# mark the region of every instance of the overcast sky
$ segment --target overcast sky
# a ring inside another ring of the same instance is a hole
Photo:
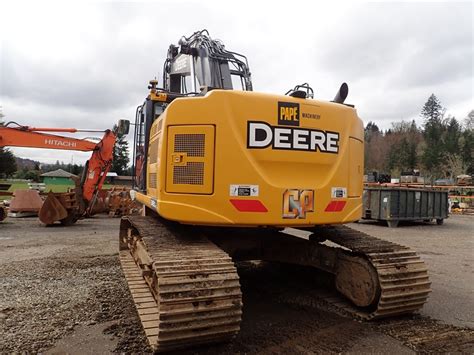
[[[205,28],[209,30],[212,37],[223,40],[227,49],[242,53],[248,57],[255,91],[283,93],[298,83],[309,82],[315,91],[315,99],[331,100],[344,80],[349,84],[348,103],[354,103],[363,122],[373,121],[386,130],[395,121],[415,119],[421,125],[419,112],[431,93],[436,94],[449,114],[462,120],[473,107],[473,2],[329,2],[325,4],[314,1],[215,1],[107,2],[96,3],[35,1],[30,3],[2,0],[0,4],[0,105],[7,121],[12,120],[26,125],[86,128],[111,128],[118,118],[134,119],[135,108],[146,97],[148,80],[162,75],[162,66],[169,44],[177,42],[181,36]],[[65,161],[82,162],[89,157],[89,153],[14,148],[14,152],[19,156],[46,162]]]

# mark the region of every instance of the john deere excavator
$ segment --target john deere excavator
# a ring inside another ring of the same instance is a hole
[[[66,193],[49,193],[39,212],[39,220],[48,225],[58,222],[64,225],[74,224],[80,217],[90,214],[96,202],[100,190],[112,163],[114,145],[118,134],[127,134],[129,129],[129,121],[120,119],[113,130],[84,130],[73,128],[58,128],[36,127],[20,125],[15,122],[9,122],[4,126],[0,126],[0,148],[8,146],[63,150],[92,151],[92,157],[87,161],[81,178],[74,181],[76,186],[73,192]],[[63,132],[67,133],[86,132],[105,132],[103,137],[98,143],[87,139],[80,139],[52,134],[44,132]]]
[[[311,266],[334,274],[336,288],[343,297],[334,301],[356,317],[368,320],[414,312],[423,306],[430,292],[430,283],[424,262],[409,248],[372,237],[342,225],[362,218],[364,127],[353,106],[344,103],[349,88],[344,83],[331,103],[315,99],[311,87],[304,83],[282,95],[253,92],[251,76],[246,58],[227,49],[204,30],[182,38],[177,46],[171,45],[164,65],[162,89],[156,80],[150,81],[148,97],[136,110],[134,159],[136,199],[145,206],[143,216],[122,217],[119,241],[122,267],[150,346],[156,351],[175,350],[200,344],[228,340],[239,332],[242,312],[242,297],[235,262],[243,260],[264,260]],[[295,228],[312,233],[306,238],[295,236]]]

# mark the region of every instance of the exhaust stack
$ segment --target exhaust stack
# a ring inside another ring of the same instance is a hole
[[[343,104],[348,95],[348,85],[345,83],[343,83],[334,98],[333,102],[341,104]]]

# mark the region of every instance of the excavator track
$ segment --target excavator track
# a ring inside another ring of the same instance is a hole
[[[362,320],[369,320],[411,313],[421,309],[426,302],[431,291],[427,268],[416,252],[407,247],[379,239],[345,226],[317,227],[307,239],[283,232],[257,229],[200,229],[172,224],[157,217],[129,216],[122,218],[120,238],[120,260],[134,301],[149,343],[154,351],[176,350],[201,344],[229,340],[239,332],[242,312],[242,297],[236,268],[232,260],[261,260],[282,262],[316,267],[335,274],[336,289],[341,293],[325,293],[322,298],[340,310]],[[337,245],[328,245],[327,240]]]
[[[370,320],[412,313],[421,309],[426,302],[431,291],[430,282],[426,265],[414,251],[407,247],[376,238],[348,227],[342,226],[319,226],[315,228],[301,230],[313,232],[308,239],[290,230],[276,231],[257,229],[243,229],[239,231],[227,230],[209,230],[205,235],[238,261],[257,260],[286,263],[313,267],[335,274],[335,291],[324,294],[323,299],[356,318],[363,320]]]
[[[153,351],[169,351],[202,344],[229,340],[239,332],[242,312],[242,299],[238,274],[232,259],[223,251],[205,237],[172,228],[153,217],[137,216],[122,217],[120,243],[121,248],[120,255],[121,264],[146,335]]]
[[[425,264],[415,252],[409,248],[398,244],[382,240],[345,226],[321,227],[314,236],[321,236],[349,250],[350,254],[367,259],[377,273],[379,285],[379,296],[375,305],[364,309],[355,306],[339,295],[328,295],[325,300],[342,309],[357,318],[366,320],[382,318],[415,312],[423,307],[426,302],[431,291],[428,272]]]

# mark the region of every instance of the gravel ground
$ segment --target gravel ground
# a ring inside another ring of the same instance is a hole
[[[238,265],[244,297],[244,314],[241,333],[230,343],[194,349],[190,353],[216,354],[227,353],[364,353],[460,352],[473,353],[474,349],[472,282],[472,234],[474,218],[465,216],[453,216],[443,226],[429,225],[402,226],[395,230],[372,223],[359,223],[351,226],[374,235],[414,247],[428,263],[433,281],[433,292],[429,302],[419,315],[368,323],[360,323],[334,311],[331,306],[318,299],[318,291],[331,284],[331,276],[305,268],[265,263],[243,263]],[[70,228],[46,228],[33,218],[8,220],[0,225],[0,352],[99,353],[111,352],[140,353],[149,352],[136,312],[121,271],[117,255],[118,246],[117,237],[119,220],[100,217],[81,221]]]

